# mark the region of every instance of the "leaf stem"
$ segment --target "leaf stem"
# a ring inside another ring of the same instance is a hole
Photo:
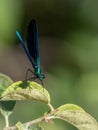
[[[51,112],[55,110],[54,109],[53,107],[49,102],[48,104],[49,108],[50,106]]]
[[[8,117],[10,116],[5,116],[5,118],[6,128],[10,127],[9,126],[9,122]]]
[[[24,128],[27,128],[35,124],[39,123],[44,120],[45,120],[45,117],[43,116],[39,118],[25,123],[22,125],[26,127]],[[8,130],[17,130],[17,127],[16,126],[12,126],[11,128],[10,126]],[[6,130],[5,128],[4,130]]]
[[[47,122],[46,119],[49,119],[50,116],[50,120],[52,115],[51,114],[53,113],[49,113],[45,115],[34,120],[27,122],[22,125],[26,128],[27,128],[34,125],[35,124],[37,124],[44,120]],[[16,126],[12,126],[11,128],[10,126],[8,130],[17,130],[17,127]]]
[[[39,118],[25,123],[22,125],[25,125],[27,127],[31,126],[35,124],[39,123],[45,119],[45,117],[43,116]]]

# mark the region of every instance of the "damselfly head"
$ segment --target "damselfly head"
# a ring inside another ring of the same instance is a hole
[[[39,80],[42,81],[45,77],[45,75],[41,73],[41,74],[38,75]]]

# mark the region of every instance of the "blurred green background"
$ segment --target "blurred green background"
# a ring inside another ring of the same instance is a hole
[[[50,92],[51,96],[51,103],[55,108],[63,104],[67,103],[71,103],[79,105],[83,108],[94,117],[98,120],[98,111],[97,113],[98,107],[98,46],[98,0],[87,0],[83,1],[79,0],[33,0],[0,0],[0,72],[4,73],[11,77],[15,81],[20,80],[24,80],[25,74],[28,68],[32,68],[30,63],[27,58],[15,34],[15,31],[18,30],[22,33],[24,39],[26,39],[26,32],[29,21],[33,18],[37,21],[39,28],[39,41],[40,51],[42,70],[46,77],[44,81],[44,87]],[[10,119],[11,126],[18,121],[25,122],[43,115],[44,111],[48,111],[48,107],[44,104],[37,102],[23,101],[25,102],[18,102]],[[46,130],[75,130],[77,129],[63,121],[55,120],[53,125],[50,124],[42,123]],[[4,120],[0,114],[0,127],[3,128],[4,124]]]

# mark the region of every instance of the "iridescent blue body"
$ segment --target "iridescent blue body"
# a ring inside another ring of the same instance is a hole
[[[21,45],[22,45],[24,50],[32,65],[34,69],[34,73],[36,77],[37,78],[42,81],[45,76],[44,75],[43,73],[42,75],[40,63],[40,58],[38,44],[38,28],[37,24],[35,20],[32,20],[29,25],[27,31],[27,38],[26,40],[27,44],[27,48],[24,41],[22,37],[18,31],[16,31],[16,34],[20,41]]]

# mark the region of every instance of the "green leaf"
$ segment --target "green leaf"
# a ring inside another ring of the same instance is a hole
[[[27,81],[19,81],[14,83],[10,86],[2,93],[1,98],[2,102],[4,99],[5,101],[12,100],[34,100],[41,101],[48,104],[49,102],[50,104],[50,96],[47,90],[44,88],[39,84],[35,82]]]
[[[11,85],[14,82],[10,79],[10,77],[8,77],[7,75],[0,73],[0,93],[2,95],[3,92],[9,87],[9,85]],[[4,110],[4,111],[12,111],[15,105],[15,101],[0,101],[0,109],[3,109],[1,110],[3,112],[2,110]],[[4,113],[6,113],[4,112]]]
[[[76,105],[72,104],[67,104],[63,105],[56,109],[58,110],[56,112],[55,110],[52,116],[52,118],[58,118],[66,121],[73,125],[80,130],[98,130],[98,126],[97,122],[92,116],[87,113],[80,107]]]
[[[26,130],[26,129],[22,123],[20,122],[19,122],[16,124],[17,130]]]
[[[4,110],[5,111],[12,111],[16,103],[16,101],[0,101],[0,108]]]
[[[16,102],[17,101],[0,101],[0,110],[3,116],[5,117],[6,123],[8,122],[8,118],[10,114],[11,114]],[[0,73],[0,95],[2,95],[2,94],[9,86],[10,85],[14,82],[9,78],[9,77],[4,74]],[[6,119],[7,119],[7,120],[6,121]]]
[[[0,95],[4,92],[7,87],[13,83],[14,82],[10,79],[11,78],[6,75],[1,73],[0,73]]]

